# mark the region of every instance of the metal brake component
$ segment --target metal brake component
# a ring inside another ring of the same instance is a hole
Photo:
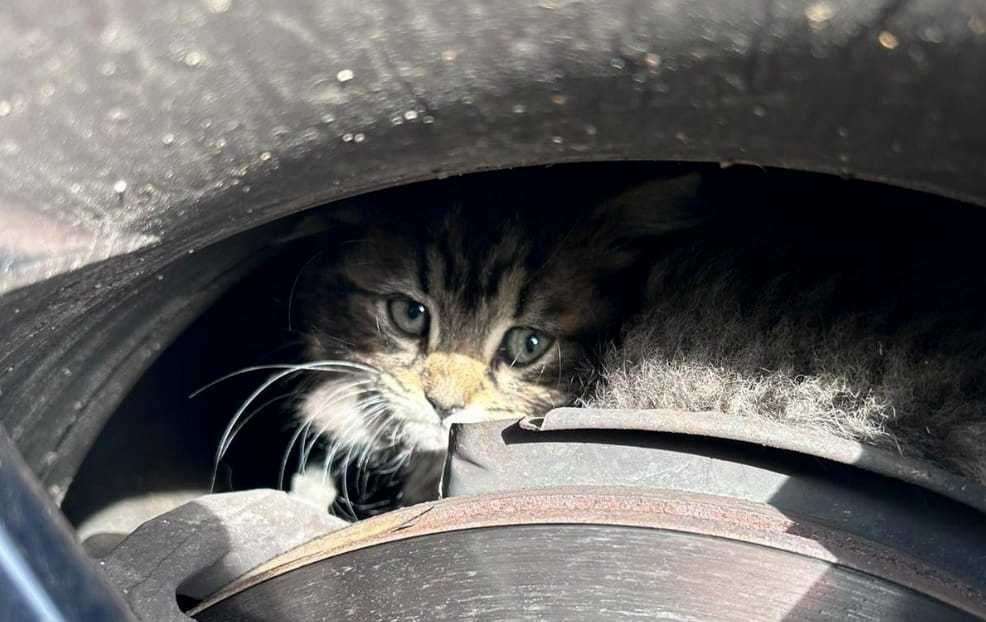
[[[348,619],[507,620],[628,619],[839,620],[853,617],[904,620],[970,620],[986,618],[986,539],[980,489],[921,464],[825,435],[799,435],[797,429],[746,430],[709,414],[559,410],[542,419],[454,426],[443,481],[444,499],[375,517],[308,543],[256,569],[191,611],[198,621],[271,620],[310,622],[343,611]]]
[[[99,562],[139,620],[150,622],[189,622],[189,618],[179,609],[177,594],[197,600],[204,598],[256,566],[305,542],[349,524],[320,508],[280,491],[268,490],[247,491],[203,496],[145,523]]]
[[[654,620],[841,620],[850,617],[904,620],[974,620],[986,613],[981,596],[887,547],[852,537],[763,505],[726,497],[671,491],[585,487],[564,487],[445,499],[378,516],[311,542],[257,569],[190,612],[199,621],[268,620],[312,622],[338,616],[353,620]]]
[[[484,495],[515,491],[529,492],[560,486],[648,489],[711,495],[769,506],[787,516],[829,529],[840,542],[865,542],[884,547],[898,557],[914,560],[928,576],[938,576],[959,591],[971,593],[970,607],[983,608],[986,576],[986,489],[927,464],[829,435],[805,432],[782,424],[750,425],[742,420],[711,413],[558,409],[541,418],[454,427],[443,482],[444,496]],[[897,561],[873,571],[879,576],[892,577]],[[810,535],[827,548],[839,544]]]
[[[986,513],[986,488],[969,479],[957,476],[924,461],[903,456],[865,444],[815,430],[807,430],[798,426],[764,420],[752,420],[715,412],[687,412],[672,410],[642,410],[575,408],[557,408],[542,417],[528,417],[518,423],[522,429],[539,432],[621,430],[652,432],[735,441],[803,454],[847,465],[917,485]]]

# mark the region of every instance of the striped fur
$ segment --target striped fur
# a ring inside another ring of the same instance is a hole
[[[688,199],[694,192],[695,178],[661,181],[603,202],[565,203],[553,209],[543,196],[505,195],[503,189],[469,184],[467,193],[453,183],[439,202],[433,194],[406,197],[400,205],[383,204],[357,214],[335,213],[329,241],[300,277],[296,304],[307,333],[312,360],[341,360],[366,365],[377,373],[331,377],[312,389],[302,404],[302,419],[337,445],[356,447],[401,445],[412,451],[442,453],[451,422],[511,418],[540,413],[573,400],[582,391],[599,345],[614,336],[621,318],[639,303],[640,287],[626,286],[627,279],[640,283],[643,256],[651,238],[679,225],[688,217]],[[503,357],[504,336],[513,327],[531,327],[547,336],[552,344],[539,359],[524,367]],[[388,315],[388,301],[400,296],[424,304],[431,316],[430,330],[419,338],[405,336]],[[639,201],[640,191],[664,199]]]
[[[845,201],[844,189],[816,196],[797,185],[774,196],[759,191],[754,202],[720,183],[697,201],[694,177],[643,184],[612,199],[533,196],[480,184],[444,187],[451,194],[436,201],[434,188],[358,214],[336,213],[330,239],[299,281],[298,305],[309,335],[309,355],[314,359],[361,363],[376,372],[321,378],[302,404],[302,421],[348,452],[395,446],[436,457],[429,465],[439,464],[450,422],[521,417],[574,401],[601,407],[714,410],[822,430],[933,461],[957,473],[986,483],[986,385],[982,363],[986,348],[981,310],[986,302],[986,277],[978,267],[980,214],[911,198],[920,209],[902,209],[902,197],[854,187],[852,195],[869,206],[864,213]],[[535,327],[555,339],[550,350],[530,367],[512,366],[498,354],[507,330],[517,326]],[[420,340],[403,337],[387,316],[386,301],[396,294],[422,302],[432,314],[432,330]],[[716,211],[700,228],[690,227],[708,202]]]

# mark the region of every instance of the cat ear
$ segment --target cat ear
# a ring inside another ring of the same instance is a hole
[[[703,178],[697,172],[681,176],[651,180],[634,186],[602,202],[594,217],[603,219],[613,228],[618,228],[629,235],[659,235],[693,227],[701,224],[707,220],[708,214],[699,196]]]

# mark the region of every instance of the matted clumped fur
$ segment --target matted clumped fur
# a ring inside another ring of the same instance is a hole
[[[933,461],[952,471],[986,483],[986,317],[983,312],[986,278],[975,245],[978,217],[948,212],[917,213],[891,205],[871,205],[855,210],[833,206],[805,217],[797,204],[744,209],[742,218],[723,216],[719,222],[677,237],[656,261],[649,283],[649,309],[625,327],[622,341],[608,349],[597,386],[579,401],[584,405],[615,408],[658,408],[720,412],[728,415],[771,420],[822,431]]]

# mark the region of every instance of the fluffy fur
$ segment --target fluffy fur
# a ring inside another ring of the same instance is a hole
[[[871,219],[830,207],[834,219],[819,222],[770,206],[750,210],[742,220],[725,216],[671,244],[656,262],[650,279],[648,311],[627,326],[620,344],[609,348],[598,385],[579,401],[584,405],[619,408],[667,408],[773,420],[822,431],[918,457],[986,483],[986,381],[983,370],[986,341],[981,311],[986,282],[964,234],[942,226],[950,216],[929,222],[914,212],[881,210],[878,204]]]

